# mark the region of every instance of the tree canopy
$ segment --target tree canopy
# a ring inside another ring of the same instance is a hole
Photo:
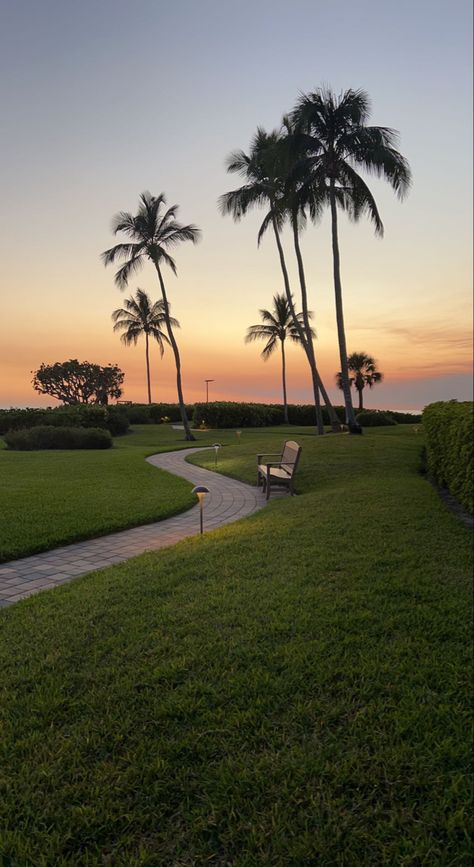
[[[124,374],[117,365],[110,365],[103,366],[85,361],[81,362],[76,359],[71,359],[64,362],[57,362],[53,364],[42,364],[34,373],[32,383],[34,390],[41,394],[46,394],[66,404],[76,404],[81,403],[107,405],[110,398],[117,399],[121,397]]]

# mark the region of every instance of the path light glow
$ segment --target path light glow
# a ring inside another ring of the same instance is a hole
[[[193,488],[192,493],[197,495],[199,501],[200,509],[200,534],[203,534],[203,512],[204,500],[209,491],[207,487],[203,485],[198,485]]]
[[[217,443],[215,443],[214,442],[213,447],[215,451],[215,468],[217,468],[218,453],[219,449],[221,446],[221,444]]]
[[[240,444],[241,434],[242,434],[242,430],[236,430],[236,435],[238,439],[239,444]]]

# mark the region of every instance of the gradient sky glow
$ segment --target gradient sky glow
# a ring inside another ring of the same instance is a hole
[[[74,357],[102,363],[117,362],[126,372],[124,399],[145,400],[144,347],[124,348],[111,330],[110,313],[124,301],[98,256],[114,243],[109,221],[118,210],[135,211],[139,194],[146,189],[180,205],[179,218],[199,225],[204,235],[200,245],[177,250],[178,280],[169,273],[167,283],[173,314],[181,321],[180,344],[187,401],[205,397],[204,378],[212,378],[211,399],[281,400],[278,357],[262,363],[258,345],[243,345],[245,330],[283,286],[271,234],[256,248],[259,212],[237,225],[217,212],[217,196],[239,185],[236,177],[225,174],[224,161],[230,150],[247,147],[257,125],[274,128],[299,95],[326,82],[337,91],[349,87],[367,89],[373,104],[372,122],[400,130],[400,149],[410,162],[415,180],[409,197],[401,204],[384,183],[370,180],[385,226],[385,239],[377,240],[367,222],[351,226],[341,217],[341,255],[348,350],[374,354],[387,379],[366,397],[368,406],[418,409],[433,400],[472,397],[471,0],[377,0],[326,2],[319,0],[184,0],[173,4],[150,0],[0,0],[0,49],[2,301],[0,328],[0,406],[49,404],[31,390],[31,371],[41,364]],[[329,220],[325,218],[318,228],[309,227],[302,240],[312,308],[316,311],[320,371],[337,403],[343,398],[332,383],[339,367],[333,294]],[[310,380],[302,353],[294,348],[289,351],[289,401],[310,401]],[[153,362],[153,399],[175,400],[174,370],[170,351],[161,363],[155,348]],[[155,273],[146,267],[132,284],[159,296]],[[296,295],[297,285],[290,239],[284,236]]]

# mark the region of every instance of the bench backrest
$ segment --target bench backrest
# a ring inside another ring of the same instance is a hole
[[[287,441],[284,445],[281,458],[281,466],[289,475],[293,475],[296,471],[301,453],[301,447],[295,441]]]

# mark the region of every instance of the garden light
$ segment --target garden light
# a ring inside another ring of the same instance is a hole
[[[238,439],[239,444],[240,444],[240,440],[242,432],[242,430],[236,430],[236,435]]]
[[[215,451],[215,468],[217,468],[218,451],[221,446],[222,445],[218,443],[214,443],[213,446],[213,447]]]
[[[199,485],[193,488],[192,493],[197,495],[199,501],[200,507],[200,533],[203,534],[203,510],[204,500],[209,491],[208,487],[201,485]]]

